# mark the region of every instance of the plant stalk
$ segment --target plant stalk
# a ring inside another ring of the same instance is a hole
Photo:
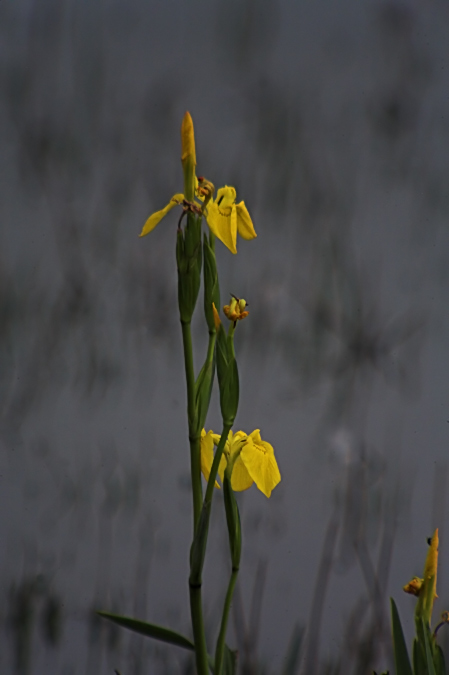
[[[221,623],[220,631],[217,643],[215,655],[215,675],[222,675],[223,669],[223,661],[227,628],[228,619],[234,591],[238,575],[239,568],[233,568],[228,586],[227,592],[224,605]]]
[[[191,461],[191,477],[192,487],[193,509],[194,535],[195,534],[202,507],[202,493],[201,474],[200,451],[200,438],[196,431],[195,388],[195,376],[194,372],[191,327],[190,323],[181,322],[182,330],[184,356],[187,391],[187,408],[189,432],[190,453]]]

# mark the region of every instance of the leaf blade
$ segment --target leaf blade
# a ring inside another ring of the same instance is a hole
[[[170,629],[129,617],[118,615],[103,611],[97,611],[98,615],[109,620],[118,625],[139,634],[189,650],[193,652],[195,648],[193,642],[184,636]]]
[[[390,599],[391,605],[392,629],[393,637],[394,657],[395,663],[396,675],[413,675],[403,631],[396,604],[393,598]]]

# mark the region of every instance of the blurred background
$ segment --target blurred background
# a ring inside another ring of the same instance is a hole
[[[433,618],[449,607],[448,562],[448,342],[449,86],[449,7],[443,0],[312,1],[238,0],[145,2],[141,0],[5,0],[0,5],[1,246],[0,251],[0,672],[15,675],[135,675],[193,673],[191,658],[183,652],[119,630],[95,617],[94,609],[116,611],[189,632],[187,575],[191,512],[181,340],[176,305],[175,235],[177,216],[173,213],[146,239],[137,238],[145,219],[182,189],[179,128],[185,109],[192,113],[196,131],[198,171],[218,186],[234,185],[251,212],[259,238],[239,244],[237,257],[217,243],[223,302],[231,292],[248,300],[251,313],[236,334],[242,398],[236,428],[250,432],[258,427],[275,449],[283,480],[269,501],[255,489],[239,495],[244,531],[243,560],[228,642],[240,652],[240,672],[245,675],[278,674],[299,652],[301,675],[362,674],[391,667],[388,597],[396,598],[408,640],[412,640],[414,599],[400,589],[414,575],[421,576],[430,533],[440,527],[439,597]],[[230,566],[221,494],[216,495],[205,577],[205,613],[211,640],[215,639]],[[194,327],[199,366],[207,341],[200,311]],[[220,430],[219,407],[213,398],[209,427]]]

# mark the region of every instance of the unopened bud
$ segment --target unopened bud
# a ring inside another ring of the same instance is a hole
[[[406,584],[403,588],[404,592],[417,596],[419,596],[423,583],[423,579],[417,577],[413,577],[410,582]]]
[[[189,202],[193,202],[195,187],[195,175],[196,157],[194,131],[193,122],[190,113],[186,112],[183,119],[181,129],[181,137],[182,153],[181,158],[184,174],[184,191],[185,197]]]
[[[216,308],[214,303],[212,303],[212,305],[214,320],[216,331],[218,332],[221,325],[221,322],[219,314]]]

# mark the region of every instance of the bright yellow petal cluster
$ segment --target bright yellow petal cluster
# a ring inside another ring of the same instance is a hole
[[[233,254],[237,253],[236,245],[237,244],[237,231],[243,239],[249,240],[253,239],[257,236],[250,216],[244,202],[236,203],[236,191],[234,187],[226,186],[219,189],[215,198],[210,201],[207,206],[205,212],[207,222],[210,229],[227,247]]]
[[[227,464],[232,465],[231,486],[234,491],[243,491],[249,488],[254,483],[265,496],[270,497],[273,489],[280,482],[281,477],[272,446],[261,439],[259,429],[248,435],[242,431],[234,433],[230,430],[218,471],[218,475],[222,481]],[[221,437],[211,431],[207,432],[203,429],[201,437],[201,469],[206,481],[209,477],[213,459],[213,445],[218,445]],[[216,481],[216,487],[220,487]]]

